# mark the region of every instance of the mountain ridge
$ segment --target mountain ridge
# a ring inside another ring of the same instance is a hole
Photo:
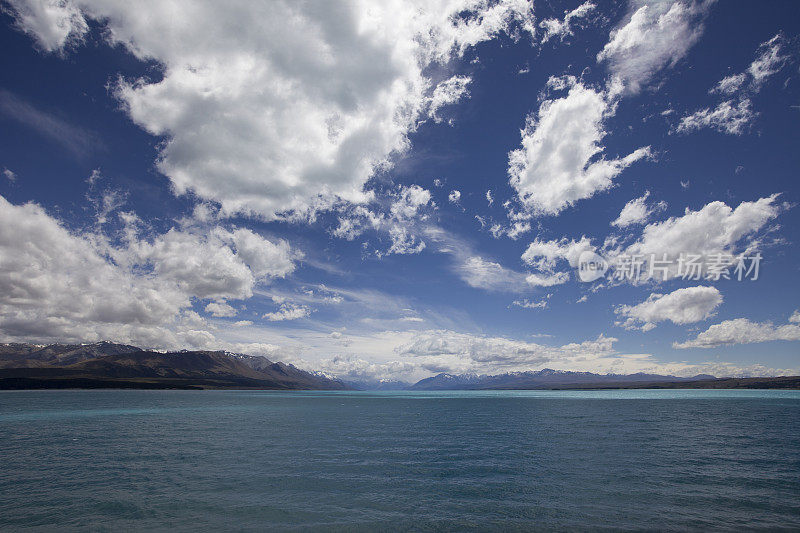
[[[663,388],[754,388],[757,384],[767,388],[800,388],[800,376],[788,376],[757,378],[719,378],[705,373],[689,377],[641,373],[629,374],[603,374],[549,369],[548,368],[536,371],[519,371],[493,375],[457,374],[442,373],[419,381],[409,387],[409,390],[545,390],[572,389]]]
[[[189,351],[159,352],[122,344],[101,342],[89,344],[59,344],[43,345],[12,343],[0,345],[0,389],[49,388],[225,388],[333,390],[348,389],[344,383],[259,356],[252,356],[221,351]]]
[[[442,373],[411,383],[390,379],[345,380],[319,372],[301,370],[289,364],[272,361],[264,357],[223,351],[186,350],[166,352],[146,350],[130,345],[104,341],[95,343],[71,344],[36,344],[14,343],[0,344],[0,389],[61,388],[186,388],[197,389],[230,388],[293,390],[342,390],[349,389],[382,391],[513,390],[604,389],[637,388],[786,388],[800,389],[800,376],[761,378],[719,378],[705,374],[687,377],[641,373],[629,374],[600,374],[546,368],[534,371],[518,371],[492,375]]]

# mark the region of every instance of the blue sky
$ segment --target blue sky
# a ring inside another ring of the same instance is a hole
[[[261,355],[344,377],[418,379],[440,371],[489,373],[546,368],[601,372],[748,375],[800,373],[797,234],[800,113],[799,9],[795,2],[752,3],[736,2],[500,2],[472,1],[322,4],[153,2],[135,6],[103,1],[60,2],[5,2],[0,20],[0,219],[0,340],[38,342],[115,340],[160,349],[224,349]],[[759,279],[682,279],[676,269],[681,254],[719,256],[728,270],[760,254]],[[673,267],[663,279],[614,280],[620,261],[635,255],[665,258]],[[592,283],[579,281],[578,270],[583,252],[598,254],[612,267]]]

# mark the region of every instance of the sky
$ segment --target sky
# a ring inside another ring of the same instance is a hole
[[[412,381],[441,372],[491,374],[547,368],[605,373],[742,376],[800,374],[800,304],[798,300],[800,195],[800,5],[795,2],[565,2],[462,0],[361,2],[223,2],[72,0],[5,0],[0,14],[0,342],[124,342],[151,349],[220,349],[269,357],[346,379]]]

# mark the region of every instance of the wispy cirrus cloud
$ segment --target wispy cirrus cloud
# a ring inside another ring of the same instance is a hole
[[[8,91],[0,89],[0,114],[21,124],[33,130],[41,136],[54,142],[77,157],[83,158],[99,150],[105,150],[104,144],[96,133],[77,126],[58,116],[38,108],[20,97]]]
[[[699,39],[703,32],[703,20],[712,2],[679,1],[675,2],[652,2],[636,1],[631,3],[631,10],[622,24],[611,32],[609,41],[597,56],[598,62],[607,62],[611,76],[620,80],[623,85],[622,90],[627,93],[636,93],[653,80],[660,71],[674,66],[685,57],[689,50]]]

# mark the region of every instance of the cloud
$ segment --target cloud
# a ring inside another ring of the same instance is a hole
[[[616,308],[614,312],[627,319],[623,322],[616,324],[629,329],[639,329],[646,331],[655,328],[658,322],[669,321],[680,325],[698,322],[707,319],[712,316],[714,311],[723,301],[722,295],[716,287],[698,286],[678,289],[668,294],[659,294],[653,293],[643,302],[633,306],[623,305]]]
[[[395,344],[394,353],[396,361],[408,361],[431,373],[439,372],[489,374],[550,368],[564,370],[622,374],[641,372],[688,377],[703,373],[721,376],[778,375],[790,374],[795,371],[768,368],[758,365],[743,367],[723,362],[706,362],[695,364],[680,362],[659,363],[650,354],[629,354],[621,353],[613,347],[617,339],[600,334],[596,339],[559,345],[548,345],[500,337],[484,336],[446,330],[425,330],[387,335]]]
[[[285,241],[272,242],[246,229],[227,230],[216,226],[205,235],[173,228],[149,241],[145,239],[137,240],[130,244],[135,266],[150,266],[161,280],[170,280],[187,292],[201,299],[238,299],[251,297],[254,286],[260,281],[284,277],[295,269],[294,257]]]
[[[534,33],[532,6],[521,0],[494,2],[488,0],[300,3],[296,2],[184,4],[176,0],[161,0],[134,4],[90,0],[64,1],[59,4],[79,18],[99,22],[110,45],[122,46],[142,61],[156,61],[162,68],[163,77],[117,80],[115,94],[132,120],[150,134],[164,138],[156,164],[178,194],[192,191],[201,198],[219,202],[225,215],[250,214],[265,218],[313,218],[316,210],[330,208],[342,200],[359,203],[370,199],[363,187],[376,170],[383,170],[410,147],[409,135],[428,115],[437,118],[440,107],[465,95],[467,80],[464,76],[435,81],[427,72],[438,72],[469,48],[501,34]],[[65,40],[47,38],[60,24],[32,9],[28,16],[16,16],[18,25],[53,48]]]
[[[613,344],[617,339],[601,336],[594,340],[555,347],[499,337],[480,336],[443,330],[429,330],[414,333],[410,340],[394,348],[395,354],[427,359],[425,364],[434,371],[481,371],[488,368],[523,367],[530,369],[541,368],[555,362],[565,365],[576,362],[580,358],[597,360],[614,354]]]
[[[741,261],[749,275],[743,276],[753,280],[756,257],[763,246],[767,224],[776,218],[786,207],[778,202],[778,194],[751,202],[743,202],[735,209],[719,201],[709,203],[696,212],[687,208],[683,216],[675,217],[645,225],[638,234],[608,236],[602,246],[596,246],[584,235],[578,240],[565,238],[549,240],[534,239],[520,258],[533,269],[527,280],[532,285],[549,286],[569,281],[569,270],[577,268],[582,252],[594,252],[605,258],[612,269],[609,275],[616,281],[661,281],[674,278],[699,279],[715,275],[711,268],[718,268],[721,274],[727,273],[731,278],[738,276],[736,269]],[[626,273],[624,259],[641,261],[638,275],[631,276]]]
[[[718,84],[709,91],[710,93],[733,94],[740,90],[747,80],[747,76],[746,73],[740,73],[738,74],[730,75],[721,80]]]
[[[6,339],[65,339],[85,341],[101,340],[111,333],[119,340],[160,333],[160,325],[173,323],[190,303],[190,297],[172,283],[160,283],[154,276],[139,275],[110,263],[91,239],[74,235],[36,204],[14,206],[0,196],[0,329]]]
[[[662,69],[672,67],[685,56],[688,51],[699,39],[703,30],[701,21],[710,2],[697,3],[691,2],[632,2],[633,5],[640,4],[625,19],[625,23],[611,32],[609,41],[597,56],[598,62],[607,62],[612,75],[622,81],[625,91],[629,93],[637,93]]]
[[[472,80],[466,76],[454,76],[437,85],[432,94],[428,114],[436,123],[442,122],[442,118],[437,114],[442,107],[456,103],[461,99],[469,96],[468,87]]]
[[[786,40],[782,33],[779,32],[770,40],[760,45],[757,52],[758,56],[748,68],[747,73],[752,78],[753,90],[758,91],[766,80],[780,71],[787,62],[789,56],[783,53],[786,46]]]
[[[735,104],[732,100],[721,102],[715,109],[707,108],[701,109],[690,115],[682,117],[680,122],[676,129],[677,133],[685,133],[708,127],[715,129],[720,132],[736,135],[744,133],[758,114],[752,110],[752,102],[748,99],[744,99]]]
[[[511,305],[527,309],[543,309],[548,307],[549,300],[552,296],[552,294],[548,294],[546,297],[538,301],[533,301],[526,299],[518,300],[514,300]]]
[[[83,157],[103,147],[102,141],[93,133],[76,126],[54,115],[39,109],[23,99],[7,91],[0,89],[0,113],[14,120],[35,131],[40,135],[56,143],[77,157]]]
[[[240,254],[236,247],[236,230],[217,226],[198,228],[173,228],[165,233],[153,233],[131,213],[119,213],[123,228],[115,239],[97,231],[72,232],[36,204],[13,205],[0,196],[0,331],[4,340],[80,342],[111,340],[158,348],[205,347],[213,344],[214,337],[204,319],[190,309],[194,302],[213,298],[207,310],[213,314],[226,310],[225,299],[250,297],[257,285],[288,275],[294,268],[294,254],[282,255],[285,249],[259,236],[249,244],[262,246],[261,255],[275,252],[276,258],[266,264]]]
[[[770,40],[761,44],[757,51],[757,56],[746,71],[728,76],[721,80],[709,92],[737,98],[729,98],[721,102],[713,109],[707,107],[683,117],[675,131],[679,133],[685,133],[706,127],[713,128],[720,132],[735,135],[739,135],[747,131],[749,127],[758,115],[752,108],[751,96],[759,92],[766,81],[782,69],[787,62],[789,56],[785,54],[786,40],[782,33],[778,33]]]
[[[617,219],[612,222],[610,225],[622,228],[637,224],[642,224],[646,222],[654,212],[665,209],[667,204],[662,201],[654,206],[648,206],[646,201],[650,194],[647,190],[643,196],[629,201],[622,209]]]
[[[589,238],[582,236],[579,241],[571,240],[566,239],[543,241],[538,238],[531,242],[521,257],[525,263],[535,268],[539,271],[552,273],[559,261],[564,260],[568,262],[571,267],[577,267],[580,255],[585,251],[595,251],[595,247],[591,243]]]
[[[92,204],[96,212],[95,218],[97,226],[101,226],[109,221],[109,216],[114,212],[124,206],[127,201],[127,195],[121,191],[108,189],[104,191],[97,197],[94,193],[94,189],[95,181],[90,181],[90,191],[86,196],[87,200]],[[93,171],[92,176],[99,176],[99,172]]]
[[[569,279],[569,274],[565,272],[550,273],[552,274],[531,273],[526,276],[526,282],[535,287],[550,287],[566,283]]]
[[[328,374],[350,379],[355,377],[415,381],[439,372],[489,374],[550,368],[566,370],[624,374],[641,372],[689,376],[705,373],[721,376],[770,375],[793,374],[796,370],[774,369],[758,365],[742,366],[716,361],[693,364],[682,362],[659,362],[651,354],[622,353],[614,347],[616,339],[603,335],[592,339],[573,342],[546,344],[500,336],[482,335],[452,328],[406,329],[407,323],[395,322],[396,326],[404,328],[359,332],[350,329],[337,331],[335,336],[328,327],[317,330],[292,328],[289,336],[277,334],[280,324],[236,330],[238,335],[249,335],[270,347],[277,356],[309,370],[321,370]],[[244,351],[245,342],[238,342],[243,348],[235,351]]]
[[[748,344],[780,340],[787,341],[800,341],[800,326],[797,322],[790,319],[790,323],[777,326],[769,322],[758,323],[745,318],[731,320],[727,320],[711,326],[706,330],[698,334],[696,338],[680,343],[674,343],[673,347],[678,349],[701,348],[715,348],[721,346],[741,344]]]
[[[494,238],[499,238],[504,235],[513,240],[516,240],[523,235],[532,229],[530,222],[522,220],[517,220],[506,226],[496,223],[491,226],[489,231]]]
[[[324,359],[319,362],[319,366],[324,374],[347,381],[404,380],[415,381],[411,376],[416,369],[415,365],[407,362],[394,361],[382,362],[369,361],[357,356],[340,355],[328,359]]]
[[[458,264],[456,270],[463,281],[472,287],[493,291],[508,292],[518,292],[526,290],[527,281],[525,275],[506,268],[496,262],[491,261],[479,256],[471,256]]]
[[[604,150],[601,142],[607,133],[604,128],[604,120],[614,113],[615,105],[609,100],[610,95],[603,91],[597,91],[583,84],[573,77],[550,78],[548,85],[556,89],[568,89],[567,95],[561,98],[543,100],[538,111],[527,117],[520,148],[509,153],[509,182],[517,193],[518,199],[527,211],[541,215],[556,215],[579,200],[590,198],[596,193],[610,188],[615,177],[634,162],[650,155],[649,147],[640,148],[623,158],[607,159],[601,156]]]
[[[431,247],[435,252],[445,254],[452,258],[452,270],[461,280],[472,287],[494,292],[500,292],[519,293],[531,290],[535,285],[528,280],[526,272],[520,272],[506,267],[475,250],[471,243],[454,235],[438,226],[431,224],[423,227],[423,233],[432,245]]]
[[[429,191],[417,185],[402,186],[391,205],[390,212],[394,219],[401,220],[415,218],[420,209],[429,205],[432,197]]]
[[[277,278],[283,278],[292,273],[296,267],[294,261],[300,257],[298,253],[292,250],[288,242],[281,239],[275,241],[266,239],[247,228],[238,228],[227,234],[223,234],[223,239],[228,239],[234,246],[236,254],[250,269],[256,279]]]
[[[255,280],[252,272],[229,247],[221,246],[222,242],[218,235],[209,235],[207,238],[178,230],[172,229],[150,242],[144,241],[136,243],[138,260],[152,267],[159,279],[172,281],[183,290],[202,298],[222,299],[229,298],[238,299],[251,297]]]
[[[715,256],[731,256],[731,262],[739,255],[751,254],[758,250],[760,243],[758,232],[762,230],[766,224],[778,216],[782,208],[777,202],[778,194],[750,202],[742,202],[734,209],[720,201],[711,202],[695,212],[687,208],[684,215],[649,224],[643,228],[640,238],[625,248],[605,251],[607,255],[612,257],[619,254],[642,257],[647,261],[651,256],[661,260],[665,257],[671,263],[665,277],[670,278],[678,275],[677,268],[681,254],[710,257]],[[646,264],[642,270],[643,278],[649,276]],[[663,276],[664,272],[656,271],[654,276]]]
[[[609,41],[598,55],[596,60],[608,62],[611,75],[604,90],[593,89],[571,76],[551,77],[547,84],[549,90],[568,90],[567,95],[558,99],[544,98],[537,113],[528,114],[522,136],[522,147],[509,153],[509,179],[525,212],[511,214],[511,218],[527,215],[556,215],[578,201],[610,188],[615,178],[632,163],[651,155],[650,147],[641,147],[624,157],[609,160],[602,156],[604,149],[602,141],[607,134],[604,121],[615,114],[618,101],[623,94],[635,94],[662,69],[674,66],[702,34],[700,22],[708,4],[656,2],[636,8],[621,26],[611,32]],[[545,23],[547,35],[552,30],[555,34],[569,29],[556,21]],[[577,10],[583,16],[591,9],[587,2]]]
[[[383,196],[383,204],[377,202],[369,206],[345,206],[342,213],[338,218],[338,225],[331,233],[336,237],[352,241],[368,230],[373,230],[387,234],[392,242],[386,251],[375,251],[378,257],[395,254],[403,255],[420,253],[427,246],[420,236],[421,231],[418,227],[419,223],[427,218],[427,211],[436,207],[431,200],[431,192],[417,185],[401,186]]]
[[[582,19],[586,19],[597,7],[594,3],[587,1],[571,11],[566,12],[562,21],[555,18],[545,19],[539,23],[539,27],[545,31],[541,38],[542,45],[551,39],[558,37],[561,42],[567,37],[573,35],[573,24],[576,22],[581,23]]]
[[[294,320],[304,318],[310,315],[311,311],[308,307],[287,302],[281,303],[279,308],[277,311],[264,314],[263,317],[270,321],[281,321]]]
[[[448,201],[456,204],[460,202],[461,194],[461,192],[457,190],[452,190],[448,196]]]
[[[14,172],[7,168],[4,168],[2,172],[3,176],[8,180],[11,182],[15,182],[17,178],[17,176]]]
[[[215,317],[234,317],[238,314],[236,309],[226,303],[222,302],[212,302],[205,306],[205,311]]]
[[[15,0],[8,0],[18,27],[36,40],[38,46],[45,52],[54,52],[80,43],[88,30],[88,26],[79,9],[71,2],[52,0],[31,0],[27,1]]]
[[[387,234],[392,242],[386,251],[376,251],[376,256],[381,257],[394,254],[403,255],[421,253],[427,246],[421,235],[420,223],[427,219],[427,212],[435,208],[430,191],[416,185],[402,186],[382,196],[383,204],[376,202],[367,206],[344,206],[338,220],[338,225],[331,233],[336,237],[352,240],[371,230]]]
[[[425,241],[417,239],[419,238],[407,228],[400,225],[395,225],[389,228],[389,235],[391,239],[391,245],[384,255],[398,254],[399,255],[410,255],[417,254],[423,251],[426,247]]]
[[[596,248],[587,237],[583,236],[579,241],[565,239],[544,241],[537,239],[531,242],[521,257],[522,261],[535,270],[527,276],[527,282],[535,286],[547,287],[566,283],[570,277],[569,273],[565,271],[556,271],[556,266],[565,261],[571,269],[577,267],[580,255],[586,251],[594,252]]]

